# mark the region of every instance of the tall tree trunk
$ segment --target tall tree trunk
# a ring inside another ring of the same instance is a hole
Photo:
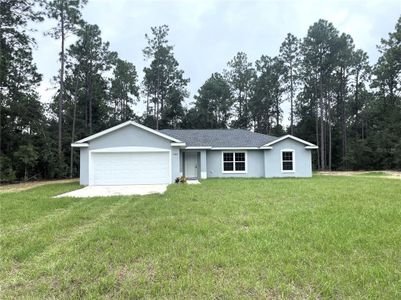
[[[292,136],[294,134],[293,129],[294,114],[293,101],[294,94],[293,79],[293,73],[292,62],[290,62],[290,107],[290,132]]]
[[[278,130],[280,123],[280,109],[279,98],[277,95],[276,100],[276,126],[277,130]]]
[[[73,143],[75,139],[75,135],[76,117],[76,109],[77,103],[76,99],[74,103],[73,119],[72,130],[71,139],[71,143]],[[71,148],[70,157],[70,178],[73,178],[73,160],[74,152],[73,148]]]
[[[1,158],[3,153],[2,148],[2,120],[1,116],[2,116],[3,98],[3,95],[1,89],[0,92],[0,156]],[[1,54],[3,53],[0,53],[0,60],[1,58]]]
[[[73,115],[72,126],[71,139],[71,143],[73,143],[75,139],[75,135],[76,117],[76,113],[78,98],[78,87],[79,81],[77,77],[75,84],[74,98]],[[73,162],[74,150],[75,149],[71,148],[70,157],[70,178],[73,178]]]
[[[117,124],[118,120],[118,100],[116,97],[114,100],[114,120]]]
[[[323,88],[323,80],[321,72],[320,74],[319,86],[320,94],[319,100],[320,114],[320,149],[321,167],[322,171],[326,169],[325,159],[326,161],[325,141],[325,134],[324,117]]]
[[[92,122],[92,97],[91,88],[89,91],[89,134],[91,135],[93,131]]]
[[[328,128],[328,168],[331,172],[332,166],[332,134],[331,115],[331,104],[330,97],[327,96],[327,105],[326,110],[327,118],[326,116]]]
[[[240,90],[239,95],[238,101],[239,107],[239,109],[238,114],[239,112],[238,118],[240,127],[242,128],[242,110],[243,108],[242,103],[243,105],[242,101],[242,97],[241,93],[242,93]]]
[[[2,122],[2,118],[1,118],[3,111],[2,113],[3,101],[3,94],[2,87],[0,87],[0,157],[1,157],[3,153],[2,148],[2,129],[3,127]],[[3,65],[4,56],[2,51],[2,47],[0,47],[0,65]],[[6,71],[4,68],[1,68],[0,71],[0,78],[4,78],[3,77]],[[0,28],[0,36],[3,36],[3,31],[1,25]]]
[[[162,112],[164,108],[164,98],[161,94],[161,89],[160,70],[160,61],[158,60],[157,79],[157,100],[158,104],[157,105],[157,110],[156,121],[157,131],[159,128],[159,103],[161,106],[160,108],[161,112]]]
[[[318,92],[318,88],[317,83],[319,79],[316,74],[314,80],[315,83],[314,86],[314,95],[313,93],[314,107],[311,109],[316,111],[311,111],[315,114],[315,132],[316,144],[318,147],[318,151],[316,151],[317,157],[317,166],[318,170],[321,170],[321,166],[320,149],[319,129],[319,111]]]
[[[315,128],[316,138],[316,143],[320,150],[319,130],[319,111],[317,105],[316,108]],[[317,154],[317,162],[318,166],[317,166],[319,170],[321,169],[320,152],[318,149]]]
[[[340,92],[341,106],[340,104],[341,114],[341,118],[340,116],[341,124],[341,139],[342,141],[341,146],[342,152],[341,150],[342,157],[342,161],[343,167],[347,168],[346,163],[346,143],[347,145],[346,136],[346,121],[345,100],[345,91],[346,79],[345,70],[342,66],[341,71]]]
[[[65,57],[64,58],[65,51],[65,23],[64,25],[65,20],[64,5],[64,1],[62,1],[60,16],[61,24],[61,57],[60,80],[60,90],[58,108],[58,117],[59,121],[58,128],[58,151],[59,159],[61,162],[62,152],[62,132],[63,112],[64,90],[64,79]]]
[[[364,129],[365,128],[364,125],[365,127],[364,123],[364,119],[362,116],[361,121],[361,139],[364,139],[365,138],[365,134]]]
[[[155,109],[156,115],[156,130],[160,129],[159,128],[159,116],[158,118],[159,112],[159,104],[157,100],[155,107],[156,105]]]
[[[88,107],[89,123],[89,134],[91,135],[93,131],[93,111],[92,113],[93,105],[93,91],[92,74],[91,70],[92,68],[92,64],[90,63],[89,77],[88,88],[88,99],[89,103]]]
[[[92,102],[92,94],[90,90],[89,91],[89,134],[92,134],[93,130],[93,126],[91,125],[93,125],[92,116],[93,115],[92,110],[93,103]]]
[[[355,94],[354,99],[355,105],[357,109],[358,110],[359,106],[359,70],[358,68],[355,77]],[[358,124],[358,120],[360,120],[361,128],[361,137],[363,140],[363,116],[364,115],[360,116],[358,111],[357,110],[356,115],[356,124]],[[357,132],[357,129],[356,130]]]
[[[127,117],[127,102],[125,98],[123,101],[124,102],[123,115],[124,120],[125,122],[128,118]]]
[[[89,94],[88,89],[89,91],[89,86],[87,76],[85,73],[85,97],[85,129],[87,133],[88,131],[88,125],[89,121],[88,116],[89,105],[88,101],[89,97]]]

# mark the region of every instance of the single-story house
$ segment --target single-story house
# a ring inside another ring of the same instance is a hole
[[[290,135],[275,137],[240,129],[173,130],[154,130],[145,126],[132,121],[126,122],[80,140],[70,146],[80,148],[80,184],[85,185],[118,185],[141,184],[168,184],[174,182],[177,177],[184,176],[188,178],[236,177],[312,177],[312,171],[311,150],[318,149],[316,145]]]

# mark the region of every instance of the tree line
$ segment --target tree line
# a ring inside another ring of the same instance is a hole
[[[380,56],[376,64],[370,65],[367,53],[356,48],[350,35],[340,32],[327,20],[319,20],[310,26],[306,36],[301,38],[289,33],[279,47],[279,55],[275,57],[263,55],[253,63],[244,52],[238,52],[227,64],[224,70],[212,74],[199,89],[190,105],[185,105],[190,93],[187,88],[190,79],[184,73],[174,55],[174,49],[168,40],[169,26],[153,26],[145,37],[147,45],[142,51],[147,64],[143,71],[143,78],[139,78],[134,64],[121,58],[102,37],[100,28],[83,20],[81,12],[88,0],[1,0],[0,5],[0,155],[0,181],[27,180],[33,178],[58,178],[78,176],[79,156],[69,145],[74,141],[127,120],[134,120],[155,129],[172,128],[241,128],[272,135],[292,134],[319,145],[314,160],[315,168],[322,170],[375,169],[401,169],[401,17],[397,21],[394,31],[380,41],[378,48]],[[36,45],[29,30],[33,22],[41,22],[46,19],[53,19],[55,26],[44,32],[59,43],[59,71],[54,76],[55,93],[49,105],[43,103],[36,89],[42,80],[33,59],[32,50]],[[284,126],[282,103],[287,102],[290,108],[289,126]],[[140,101],[146,108],[141,115],[134,114],[134,108]],[[77,40],[66,48],[66,42],[73,34]]]

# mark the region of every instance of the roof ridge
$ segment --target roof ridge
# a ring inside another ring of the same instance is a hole
[[[158,131],[168,130],[181,131],[198,130],[211,130],[209,131],[214,130],[236,130],[239,128],[210,128],[194,129],[187,128],[179,129],[171,129],[167,128],[165,129],[161,129]]]
[[[279,138],[283,136],[277,136],[269,134],[257,132],[241,128],[218,128],[200,129],[171,129],[165,128],[167,129],[161,129],[158,131],[177,131],[175,132],[184,131],[236,131],[234,130],[246,132],[248,133],[260,135],[275,138]]]

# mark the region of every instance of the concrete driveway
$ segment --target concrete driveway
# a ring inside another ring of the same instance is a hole
[[[145,195],[158,193],[160,194],[165,192],[167,188],[167,184],[162,184],[160,185],[132,185],[110,186],[88,186],[81,189],[76,190],[56,196],[55,198],[68,197],[76,197],[80,198],[89,197],[98,197],[117,196],[140,195]]]

